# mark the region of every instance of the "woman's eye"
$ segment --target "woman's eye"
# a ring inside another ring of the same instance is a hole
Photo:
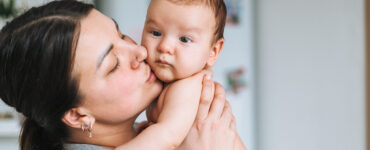
[[[186,37],[180,37],[180,41],[184,43],[188,43],[192,41],[188,38]]]
[[[157,36],[161,36],[161,33],[157,31],[152,31],[152,35]]]
[[[117,57],[117,62],[115,66],[111,69],[109,73],[111,73],[118,69],[118,68],[120,65],[119,59]]]

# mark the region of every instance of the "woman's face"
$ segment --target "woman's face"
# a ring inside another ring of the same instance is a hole
[[[86,108],[91,115],[95,117],[97,123],[119,123],[136,117],[141,112],[158,96],[162,89],[162,85],[153,74],[149,66],[144,61],[147,56],[147,52],[145,48],[138,45],[128,37],[121,34],[118,27],[112,19],[107,17],[96,10],[92,10],[87,17],[81,21],[81,26],[80,33],[76,49],[74,66],[72,74],[79,81],[79,90],[82,96],[82,103],[80,107]]]

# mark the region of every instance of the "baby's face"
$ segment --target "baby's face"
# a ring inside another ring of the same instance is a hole
[[[142,45],[146,47],[148,51],[147,61],[150,66],[159,79],[165,82],[169,82],[191,76],[191,75],[200,71],[205,67],[212,51],[212,40],[215,27],[215,22],[214,15],[211,9],[202,5],[191,5],[175,4],[165,0],[153,0],[149,6],[142,37]]]

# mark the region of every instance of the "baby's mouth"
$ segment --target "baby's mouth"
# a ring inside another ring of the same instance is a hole
[[[165,60],[161,60],[159,59],[154,62],[161,65],[171,65]]]

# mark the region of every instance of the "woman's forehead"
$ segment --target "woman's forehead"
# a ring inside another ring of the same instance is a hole
[[[95,10],[92,10],[86,18],[82,19],[81,24],[81,34],[93,34],[100,33],[113,34],[117,32],[116,29],[116,25],[112,19],[106,16],[98,11],[94,9]]]
[[[87,17],[82,20],[81,23],[81,29],[77,46],[78,47],[82,48],[86,47],[91,48],[102,50],[113,43],[118,33],[116,26],[113,20],[96,10],[92,10]]]
[[[110,45],[114,42],[114,38],[117,36],[117,32],[115,24],[112,19],[104,15],[95,9],[91,11],[87,17],[81,20],[81,24],[80,33],[78,38],[75,56],[75,71],[80,70],[77,72],[84,73],[92,73],[92,70],[95,70],[96,65],[94,65],[98,59],[100,54]]]

